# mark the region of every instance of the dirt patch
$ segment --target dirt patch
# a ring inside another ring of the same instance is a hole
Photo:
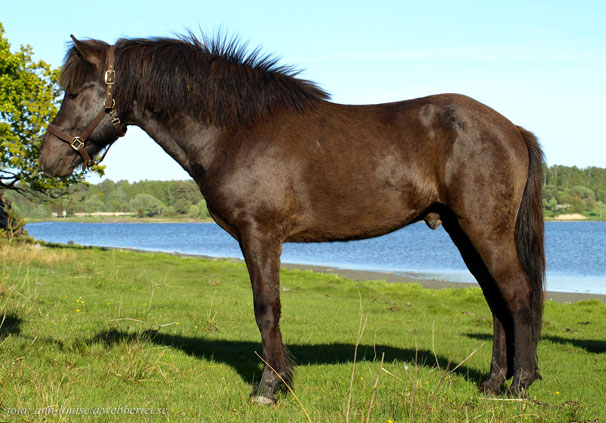
[[[581,220],[585,220],[588,218],[578,213],[573,213],[571,214],[564,214],[554,217],[554,220],[562,221]]]

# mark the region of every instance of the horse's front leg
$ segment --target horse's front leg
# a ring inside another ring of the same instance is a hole
[[[275,395],[276,391],[284,387],[282,382],[275,372],[290,385],[292,381],[291,363],[286,349],[282,341],[279,323],[281,309],[279,293],[279,282],[280,260],[282,241],[257,229],[241,234],[240,245],[246,261],[251,281],[253,293],[255,318],[262,337],[263,358],[274,370],[264,364],[261,380],[255,386],[251,395],[252,402],[263,404],[269,404],[276,402]]]

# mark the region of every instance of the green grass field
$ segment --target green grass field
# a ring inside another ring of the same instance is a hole
[[[158,254],[71,247],[0,244],[1,276],[0,285],[0,421],[40,421],[343,422],[606,422],[606,305],[594,300],[571,304],[547,303],[539,361],[543,380],[531,385],[527,399],[482,396],[476,389],[488,372],[491,352],[492,319],[480,289],[427,290],[415,284],[359,283],[334,276],[301,271],[282,271],[283,337],[296,361],[294,393],[281,396],[276,406],[253,406],[248,399],[254,380],[260,376],[261,362],[254,352],[261,353],[260,337],[254,319],[250,285],[244,264]]]

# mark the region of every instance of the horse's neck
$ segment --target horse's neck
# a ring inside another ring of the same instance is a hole
[[[210,127],[186,117],[164,121],[156,119],[151,112],[136,113],[132,122],[141,128],[153,139],[195,179],[197,180],[212,161],[214,153],[216,141],[220,135],[220,130],[214,127]]]

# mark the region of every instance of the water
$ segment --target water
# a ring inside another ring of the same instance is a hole
[[[318,265],[348,269],[393,272],[416,278],[440,279],[458,282],[475,282],[474,278],[467,270],[458,252],[443,229],[431,231],[421,222],[382,237],[359,241],[309,244],[284,244],[282,262]],[[215,224],[195,223],[86,223],[65,222],[28,223],[26,228],[34,238],[51,242],[64,243],[72,241],[76,244],[128,248],[223,257],[242,258],[238,243]],[[546,245],[548,265],[547,278],[547,289],[552,291],[606,294],[606,222],[546,222]]]

